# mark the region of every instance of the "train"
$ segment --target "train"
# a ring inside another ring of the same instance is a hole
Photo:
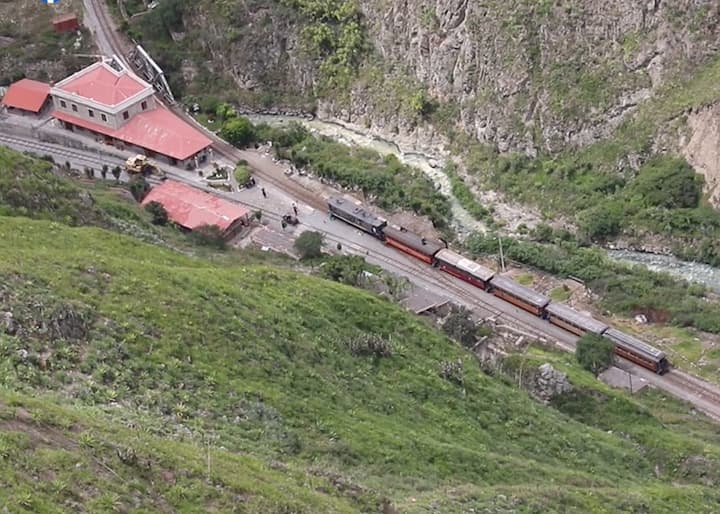
[[[581,336],[590,333],[606,338],[614,344],[616,354],[658,374],[665,374],[671,367],[664,352],[603,322],[581,313],[563,303],[552,301],[549,297],[498,274],[494,271],[450,249],[445,241],[427,238],[406,229],[389,225],[387,220],[374,214],[361,204],[341,197],[331,197],[328,201],[328,210],[332,219],[338,219],[355,227],[382,241],[387,245],[472,285],[577,336]]]

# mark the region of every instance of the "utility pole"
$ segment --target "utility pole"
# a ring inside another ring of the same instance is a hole
[[[505,266],[503,250],[502,245],[502,240],[500,236],[498,236],[499,248],[501,264],[501,268],[503,273],[505,272]]]

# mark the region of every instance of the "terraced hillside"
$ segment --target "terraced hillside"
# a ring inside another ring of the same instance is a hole
[[[185,255],[112,230],[17,216],[29,174],[52,182],[57,205],[87,189],[50,175],[47,165],[4,151],[3,186],[4,217],[0,218],[0,503],[13,512],[422,512],[434,511],[543,512],[559,511],[708,512],[720,499],[717,489],[720,439],[713,427],[686,407],[652,393],[632,400],[599,386],[571,364],[571,356],[549,357],[572,372],[576,392],[551,408],[536,403],[511,380],[485,375],[470,356],[422,320],[371,294],[237,256],[214,258]],[[118,197],[93,203],[98,212],[129,219],[134,207]],[[441,376],[442,362],[461,362],[462,373]],[[142,225],[144,213],[137,213],[131,224]],[[529,359],[527,373],[536,365]]]

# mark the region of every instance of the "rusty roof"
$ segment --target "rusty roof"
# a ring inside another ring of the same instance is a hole
[[[163,205],[171,221],[185,228],[192,230],[204,225],[214,225],[225,231],[239,219],[248,215],[249,209],[211,194],[176,181],[168,180],[153,188],[142,201],[143,206],[154,201]]]
[[[8,90],[2,100],[3,105],[28,111],[38,113],[50,93],[50,85],[48,84],[30,79],[24,78],[9,86]]]

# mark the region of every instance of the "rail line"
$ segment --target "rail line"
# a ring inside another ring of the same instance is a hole
[[[0,142],[4,143],[9,146],[13,146],[44,155],[44,154],[59,155],[67,159],[71,159],[77,162],[80,161],[96,167],[99,169],[105,164],[122,164],[122,160],[118,158],[106,157],[90,157],[87,153],[71,150],[66,147],[49,143],[35,142],[20,138],[4,134],[0,134]]]

